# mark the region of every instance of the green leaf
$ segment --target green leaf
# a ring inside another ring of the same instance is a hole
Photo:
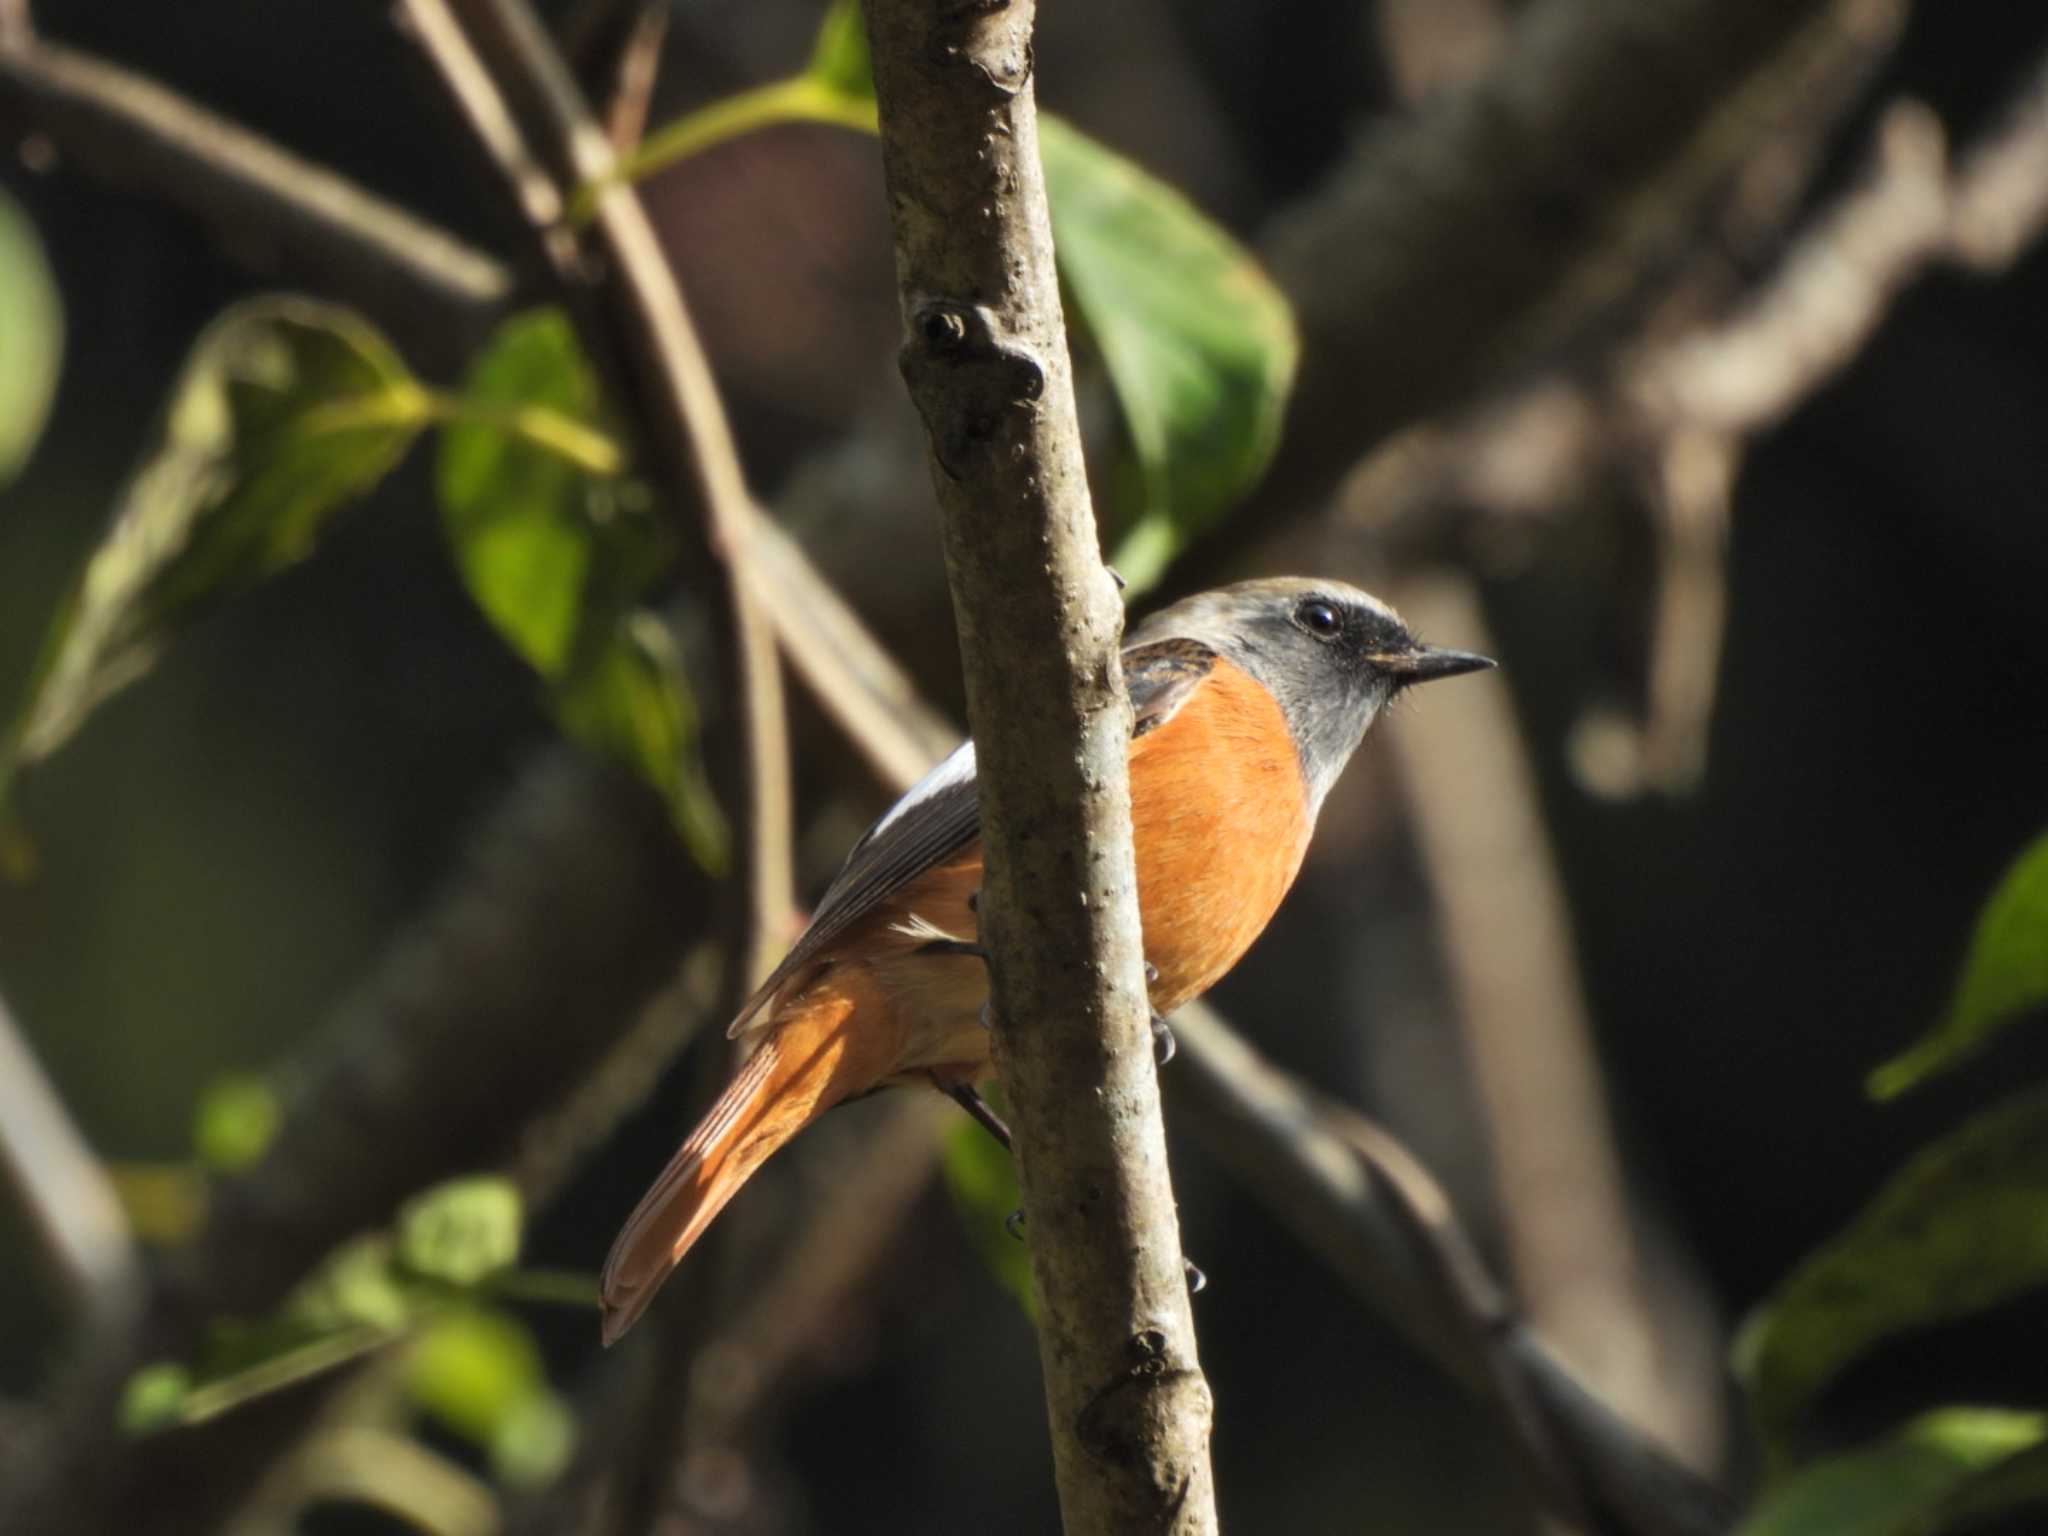
[[[1215,524],[1262,475],[1277,445],[1299,354],[1291,307],[1247,251],[1170,187],[1049,115],[1040,121],[1041,148],[1062,281],[1106,368],[1122,412],[1130,448],[1116,475],[1116,501],[1124,529],[1112,560],[1134,593],[1151,585],[1188,541]]]
[[[334,510],[370,489],[397,463],[432,412],[431,401],[378,333],[346,309],[301,298],[268,297],[238,305],[209,326],[196,343],[171,396],[159,440],[124,494],[114,523],[49,631],[23,712],[0,753],[0,798],[12,770],[49,754],[71,734],[99,701],[147,669],[167,641],[207,606],[239,592],[310,553]]]
[[[240,1074],[217,1078],[203,1093],[195,1115],[194,1142],[199,1161],[207,1168],[224,1173],[238,1172],[256,1164],[268,1149],[282,1123],[282,1108],[274,1088],[262,1077]]]
[[[1000,1284],[1035,1322],[1028,1248],[1007,1230],[1011,1216],[1021,1205],[1013,1158],[979,1124],[965,1118],[946,1131],[941,1156],[941,1176],[970,1241]]]
[[[1298,339],[1290,305],[1247,251],[1173,189],[1060,120],[1041,114],[1040,141],[1060,272],[1077,327],[1093,337],[1121,407],[1129,446],[1112,479],[1122,531],[1112,559],[1133,594],[1151,586],[1185,545],[1221,519],[1264,473],[1277,444],[1298,358]],[[872,79],[864,30],[855,4],[838,0],[826,12],[805,72],[701,107],[651,133],[617,174],[632,181],[745,133],[778,123],[805,121],[874,132]],[[585,217],[595,202],[587,188],[575,199],[575,216]]]
[[[436,478],[444,523],[458,567],[474,599],[509,645],[547,679],[559,678],[569,666],[580,626],[600,527],[621,518],[617,477],[594,474],[582,463],[507,428],[513,413],[538,408],[594,430],[599,422],[599,389],[562,312],[547,308],[514,316],[502,325],[472,368],[456,407],[462,414],[441,431]]]
[[[2006,1459],[1998,1460],[1954,1490],[1912,1531],[1911,1536],[1934,1536],[1953,1529],[1978,1529],[1995,1516],[2007,1516],[2018,1509],[2048,1510],[2048,1447],[2037,1444]]]
[[[118,1413],[118,1419],[123,1432],[133,1435],[152,1433],[183,1422],[184,1409],[192,1387],[192,1377],[188,1368],[173,1362],[160,1362],[142,1368],[129,1378],[124,1388]]]
[[[391,1337],[403,1331],[413,1320],[417,1298],[395,1265],[392,1238],[381,1232],[350,1239],[329,1256],[288,1295],[275,1318],[224,1331],[205,1361],[210,1373],[239,1368],[275,1350],[279,1341],[296,1343],[313,1336],[367,1329]]]
[[[18,204],[0,191],[0,315],[6,318],[0,326],[0,486],[20,472],[39,438],[55,394],[62,359],[64,325],[60,293],[35,228]]]
[[[632,768],[662,795],[688,848],[708,870],[724,868],[724,830],[697,755],[697,718],[686,672],[664,625],[637,605],[674,557],[668,534],[652,515],[644,490],[622,476],[616,450],[607,458],[596,446],[609,444],[598,386],[565,316],[556,310],[535,310],[506,321],[475,365],[442,433],[436,476],[445,527],[458,569],[486,618],[546,683],[557,718],[568,735]]]
[[[406,1387],[415,1404],[490,1453],[494,1472],[509,1485],[532,1488],[552,1480],[566,1464],[575,1444],[574,1419],[548,1386],[541,1355],[529,1330],[516,1318],[495,1309],[461,1308],[434,1319],[407,1353]]]
[[[865,26],[857,0],[835,0],[825,11],[805,74],[835,94],[854,101],[872,102],[874,90],[869,45]]]
[[[1973,1056],[2014,1019],[2048,1004],[2048,835],[2042,835],[2020,855],[1982,909],[1953,998],[1942,1023],[1912,1047],[1875,1070],[1866,1083],[1873,1098],[1890,1099]]]
[[[564,729],[579,741],[626,764],[661,794],[679,836],[701,867],[717,876],[729,867],[729,837],[697,753],[698,721],[680,653],[666,624],[644,610],[623,616],[602,652],[557,692],[557,706]]]
[[[2040,1443],[2048,1431],[2048,1415],[1977,1408],[1948,1408],[1924,1414],[1876,1446],[1824,1459],[1775,1485],[1739,1529],[1738,1536],[1918,1536],[1938,1530],[1980,1473],[1997,1468]]]
[[[448,1181],[415,1197],[400,1211],[395,1233],[395,1257],[404,1274],[434,1279],[459,1287],[471,1287],[516,1262],[522,1237],[523,1204],[515,1185],[500,1176],[481,1176]]]
[[[1782,1463],[1793,1458],[1801,1422],[1823,1390],[1854,1360],[1890,1337],[1978,1313],[2048,1281],[2048,1090],[2038,1090],[2006,1101],[1921,1151],[1886,1185],[1847,1229],[1804,1261],[1747,1323],[1737,1347],[1737,1369],[1745,1380],[1766,1449]]]

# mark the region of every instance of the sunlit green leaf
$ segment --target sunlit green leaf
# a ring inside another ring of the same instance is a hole
[[[1803,1418],[1816,1399],[1849,1363],[1891,1336],[1981,1312],[2048,1280],[2048,1090],[2038,1090],[2005,1102],[1924,1149],[1884,1187],[1849,1227],[1802,1263],[1746,1325],[1736,1356],[1766,1448],[1782,1461],[1792,1458]]]
[[[540,1487],[552,1482],[566,1467],[576,1445],[577,1425],[569,1406],[553,1392],[536,1392],[516,1403],[504,1416],[488,1446],[493,1471],[501,1481],[514,1488]]]
[[[2018,1510],[2035,1509],[2034,1529],[2048,1523],[2048,1445],[2034,1444],[2028,1449],[1994,1463],[1959,1486],[1912,1529],[1911,1536],[1936,1536],[1952,1530],[1981,1530],[1994,1518],[2010,1520]],[[1998,1529],[2017,1529],[2011,1525],[2001,1525]]]
[[[440,1280],[454,1286],[469,1287],[516,1262],[522,1237],[523,1204],[515,1185],[503,1177],[481,1176],[447,1181],[411,1199],[399,1214],[395,1236],[395,1256],[404,1273]]]
[[[254,1165],[266,1153],[282,1122],[282,1108],[275,1090],[264,1078],[251,1075],[231,1075],[214,1080],[203,1093],[195,1115],[194,1148],[202,1165],[219,1172],[236,1172]]]
[[[0,421],[0,486],[18,474],[39,438],[56,390],[63,348],[63,310],[56,282],[34,227],[17,203],[0,191]]]
[[[517,315],[502,325],[471,371],[459,398],[471,414],[444,427],[439,438],[437,481],[441,508],[458,568],[478,605],[514,650],[547,679],[558,678],[571,663],[601,526],[626,522],[619,509],[620,487],[615,474],[593,474],[586,465],[506,428],[508,414],[538,406],[594,431],[600,410],[597,383],[562,312],[546,308]],[[654,545],[651,520],[641,518],[630,532]]]
[[[139,1369],[126,1383],[118,1412],[120,1424],[125,1433],[140,1435],[165,1429],[181,1422],[192,1383],[191,1372],[177,1363],[161,1362]]]
[[[1057,119],[1045,116],[1040,123],[1041,148],[1062,282],[1102,358],[1119,403],[1129,440],[1129,455],[1116,473],[1116,503],[1123,530],[1112,560],[1134,593],[1152,584],[1185,543],[1217,522],[1262,475],[1277,445],[1299,351],[1289,303],[1246,250],[1167,185]]]
[[[511,1316],[497,1310],[462,1307],[435,1318],[406,1352],[407,1388],[416,1402],[479,1445],[488,1445],[510,1406],[546,1386],[540,1353],[527,1329]]]
[[[475,1422],[476,1404],[501,1387],[511,1395],[496,1403],[478,1437],[507,1481],[543,1481],[555,1474],[573,1441],[573,1426],[546,1388],[531,1341],[516,1319],[470,1305],[468,1297],[503,1294],[592,1305],[589,1277],[514,1271],[522,1221],[520,1196],[506,1179],[478,1177],[454,1180],[421,1193],[401,1209],[394,1232],[362,1234],[334,1251],[267,1317],[214,1319],[193,1365],[163,1363],[138,1374],[128,1385],[122,1412],[124,1425],[137,1432],[199,1422],[310,1379],[425,1329],[410,1369],[427,1372],[433,1409],[461,1429]]]
[[[873,77],[866,29],[856,0],[834,0],[822,19],[805,74],[837,94],[855,100],[873,99]]]
[[[514,1317],[495,1310],[463,1307],[434,1318],[408,1352],[405,1383],[413,1402],[489,1453],[495,1473],[510,1486],[532,1487],[546,1483],[561,1471],[574,1447],[575,1425],[566,1407],[549,1388],[540,1354],[528,1329]]]
[[[627,764],[662,795],[678,833],[699,864],[711,873],[723,873],[728,863],[727,833],[696,751],[698,719],[680,655],[669,629],[650,613],[635,612],[620,619],[609,644],[557,692],[557,707],[564,729],[575,738]]]
[[[1981,911],[1956,990],[1945,1017],[1933,1032],[1871,1074],[1867,1089],[1878,1099],[1892,1098],[1931,1076],[1963,1062],[1987,1044],[2001,1029],[2031,1011],[2048,1006],[2048,834],[2036,839],[2010,868]]]
[[[1013,1214],[1021,1207],[1013,1159],[980,1125],[964,1118],[946,1131],[941,1158],[941,1176],[970,1241],[1002,1286],[1016,1299],[1028,1316],[1035,1318],[1028,1250],[1008,1229]]]
[[[392,1240],[381,1232],[352,1239],[333,1252],[288,1296],[281,1309],[277,1327],[259,1323],[250,1330],[253,1340],[246,1349],[231,1349],[207,1362],[214,1368],[262,1353],[279,1333],[305,1336],[365,1327],[396,1335],[411,1322],[416,1303],[394,1265]]]
[[[309,553],[334,510],[368,490],[395,465],[433,410],[431,401],[376,332],[348,310],[306,299],[273,296],[240,304],[209,326],[196,343],[170,398],[159,440],[125,492],[112,527],[50,629],[24,709],[0,755],[0,796],[11,768],[40,759],[64,741],[101,699],[145,670],[175,631],[208,605],[243,590]]]
[[[1976,1408],[1950,1408],[1927,1413],[1878,1445],[1818,1461],[1778,1482],[1738,1530],[1741,1536],[1932,1536],[1976,1476],[2039,1444],[2048,1432],[2048,1418],[2040,1414]]]
[[[696,712],[687,677],[666,629],[638,605],[674,555],[643,490],[592,449],[607,442],[598,385],[562,313],[538,309],[503,324],[475,366],[455,407],[461,415],[443,430],[437,473],[444,520],[457,565],[480,607],[505,639],[544,678],[558,719],[568,735],[630,766],[661,793],[686,844],[707,869],[723,868],[723,828],[697,756]]]

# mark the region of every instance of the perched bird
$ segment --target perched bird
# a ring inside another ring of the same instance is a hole
[[[1323,799],[1380,711],[1406,686],[1493,666],[1486,657],[1419,644],[1388,605],[1345,583],[1290,578],[1246,582],[1187,598],[1146,619],[1129,637],[1121,659],[1135,717],[1129,763],[1136,873],[1151,1002],[1157,1017],[1202,994],[1236,963],[1265,927],[1298,873]],[[729,1035],[751,1040],[754,1049],[625,1224],[602,1271],[603,1338],[609,1345],[642,1314],[660,1285],[735,1192],[773,1152],[832,1105],[885,1085],[927,1083],[950,1093],[990,1123],[973,1087],[994,1072],[983,1010],[989,991],[975,908],[982,867],[974,746],[967,742],[914,787],[857,842],[794,947],[733,1021]]]

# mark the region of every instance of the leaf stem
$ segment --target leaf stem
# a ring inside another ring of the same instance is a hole
[[[624,453],[615,439],[551,407],[529,404],[510,405],[476,400],[437,391],[425,393],[425,418],[437,424],[463,423],[491,427],[563,459],[592,474],[606,476],[619,474],[624,466]]]
[[[635,152],[619,160],[611,176],[583,184],[572,196],[567,214],[570,222],[579,226],[590,222],[601,190],[613,184],[638,182],[673,164],[758,129],[787,123],[810,122],[872,134],[876,132],[876,111],[872,99],[851,96],[805,73],[726,97],[681,116],[649,136]]]

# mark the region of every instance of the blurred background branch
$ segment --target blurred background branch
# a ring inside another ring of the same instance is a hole
[[[142,75],[33,35],[22,6],[16,26],[0,34],[0,125],[15,134],[31,133],[100,179],[141,194],[174,202],[203,221],[236,260],[258,270],[281,270],[358,302],[416,340],[428,357],[448,364],[467,355],[514,295],[515,278],[505,264],[323,166],[317,165]]]
[[[0,1159],[16,1198],[35,1223],[45,1258],[67,1308],[81,1317],[89,1328],[111,1330],[119,1328],[138,1296],[141,1273],[133,1236],[117,1193],[16,1024],[4,997],[0,997]]]

